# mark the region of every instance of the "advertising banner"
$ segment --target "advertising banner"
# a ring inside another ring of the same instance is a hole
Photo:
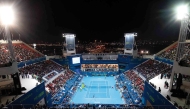
[[[52,107],[53,106],[52,103],[52,98],[51,100],[52,96],[51,93],[47,93],[45,98],[45,102],[47,107]]]
[[[20,109],[24,107],[25,108],[30,108],[36,105],[40,100],[46,96],[45,88],[45,84],[44,82],[40,84],[25,94],[8,105],[8,108],[13,109],[11,108],[16,109]]]
[[[145,85],[144,89],[143,98],[151,104],[154,108],[155,109],[176,109],[176,107],[169,101],[156,90],[146,81],[145,80]]]

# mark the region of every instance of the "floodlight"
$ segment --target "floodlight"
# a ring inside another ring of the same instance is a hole
[[[145,53],[144,52],[142,49],[141,53]]]
[[[34,42],[33,46],[36,47],[36,44]]]
[[[187,18],[188,18],[189,11],[188,6],[189,5],[182,5],[176,8],[177,15],[177,19],[181,20]]]
[[[11,6],[3,6],[1,7],[0,8],[0,19],[3,25],[4,24],[5,25],[9,25],[13,23],[14,19],[14,12]]]

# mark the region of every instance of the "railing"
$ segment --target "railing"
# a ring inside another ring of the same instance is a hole
[[[87,71],[87,72],[90,71],[118,71],[118,68],[83,68],[80,70],[84,72]]]
[[[64,109],[68,108],[75,109],[80,109],[78,108],[83,109],[87,109],[85,108],[92,109],[117,109],[115,108],[124,109],[178,109],[173,107],[173,106],[162,105],[156,106],[145,106],[135,105],[119,104],[61,104],[63,105],[59,105],[51,107],[50,109]]]
[[[42,109],[40,108],[44,107],[44,109],[69,109],[67,108],[74,109],[87,109],[85,108],[92,109],[117,109],[115,108],[124,109],[178,109],[176,108],[175,108],[172,106],[163,105],[155,106],[156,105],[152,106],[145,106],[135,105],[119,104],[64,104],[55,106],[48,108],[45,106],[39,105],[23,104],[25,105],[19,104],[15,104],[13,105],[9,105],[5,107],[1,108],[4,109]],[[180,107],[184,108],[183,106]]]
[[[2,108],[3,109],[40,109],[44,106],[41,105],[37,105],[27,104],[22,105],[24,104],[10,104],[12,105],[8,105]]]
[[[118,55],[118,53],[80,53],[83,55]]]

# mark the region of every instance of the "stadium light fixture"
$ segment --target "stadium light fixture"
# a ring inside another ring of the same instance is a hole
[[[13,8],[10,6],[0,6],[0,19],[2,24],[5,25],[9,25],[13,24],[13,23],[15,19]]]
[[[176,10],[177,15],[177,19],[181,20],[185,19],[189,17],[189,9],[188,5],[181,5],[177,7]]]
[[[143,54],[144,52],[142,49],[141,53]]]

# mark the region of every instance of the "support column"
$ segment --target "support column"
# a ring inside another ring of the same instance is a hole
[[[7,44],[9,49],[10,57],[11,55],[11,61],[10,59],[11,62],[15,61],[15,57],[13,47],[11,38],[10,31],[8,26],[5,26],[5,36],[7,39],[8,44],[7,42]]]

